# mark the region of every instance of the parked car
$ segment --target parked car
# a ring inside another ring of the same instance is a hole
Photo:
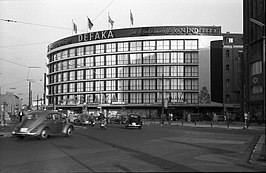
[[[127,115],[126,118],[125,124],[125,128],[134,127],[138,127],[140,130],[142,126],[142,122],[141,117],[139,114],[133,113],[131,113]]]
[[[69,122],[74,124],[77,123],[78,119],[77,121],[78,117],[78,114],[74,114],[72,113],[67,116],[69,117],[67,117]]]
[[[116,115],[117,116],[113,119],[113,123],[116,124],[125,124],[126,118],[126,117],[120,114]]]
[[[68,123],[67,119],[64,117],[62,113],[54,111],[48,110],[42,110],[40,111],[33,111],[28,113],[22,121],[18,124],[16,126],[12,132],[12,136],[13,135],[19,138],[23,138],[27,136],[35,136],[39,138],[40,139],[45,139],[50,135],[54,135],[63,134],[67,136],[71,136],[73,131],[74,131],[74,127],[72,124]]]
[[[79,114],[75,120],[74,119],[74,124],[77,125],[88,125],[89,123],[89,115],[87,114]]]

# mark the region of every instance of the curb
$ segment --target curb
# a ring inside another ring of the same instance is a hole
[[[263,146],[265,142],[265,134],[262,134],[258,141],[257,142],[255,147],[254,148],[249,161],[248,162],[252,164],[259,165],[257,166],[262,166],[266,167],[265,156],[262,154],[265,154],[265,151],[264,152],[263,150]],[[265,146],[264,145],[264,150],[265,150]]]

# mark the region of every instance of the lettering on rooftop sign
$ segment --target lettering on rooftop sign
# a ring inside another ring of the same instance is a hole
[[[86,41],[97,40],[110,38],[114,38],[114,36],[112,32],[112,30],[108,30],[110,31],[105,31],[95,32],[87,33],[79,35],[78,36],[78,42],[82,42]]]
[[[221,36],[221,27],[219,26],[163,26],[159,27],[148,27],[130,28],[122,29],[110,30],[106,30],[94,32],[80,34],[69,37],[62,39],[50,44],[48,47],[48,52],[55,48],[70,44],[74,44],[75,43],[91,41],[108,39],[117,38],[131,37],[144,36],[152,36],[173,35],[204,35]]]

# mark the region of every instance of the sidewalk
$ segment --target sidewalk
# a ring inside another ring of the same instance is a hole
[[[230,123],[229,124],[225,122],[208,122],[204,121],[200,122],[186,122],[178,121],[174,121],[170,124],[173,125],[186,126],[195,127],[216,128],[236,129],[242,129],[259,130],[265,130],[265,124],[260,125],[253,123],[255,124],[252,124],[247,128],[244,127],[244,123],[240,122],[236,122]],[[165,122],[165,124],[168,124],[168,122]]]
[[[0,138],[3,137],[11,137],[12,135],[11,133],[17,123],[18,122],[12,122],[14,123],[10,123],[0,124]]]
[[[198,121],[194,122],[180,121],[173,121],[172,120],[171,125],[185,126],[192,127],[197,127],[214,128],[218,128],[235,129],[242,129],[259,130],[265,130],[265,124],[259,125],[255,123],[253,123],[247,128],[244,127],[244,123],[242,122],[233,122],[228,124],[227,122],[219,122],[201,121],[203,122]],[[161,122],[159,121],[148,121],[146,120],[142,123],[145,125],[161,125]],[[169,122],[165,120],[163,125],[169,125]]]

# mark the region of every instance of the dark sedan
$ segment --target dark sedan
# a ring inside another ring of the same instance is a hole
[[[126,116],[125,128],[133,127],[137,127],[137,128],[141,129],[142,125],[142,123],[141,116],[139,114],[133,113],[131,113]]]
[[[74,129],[74,126],[68,122],[66,118],[60,112],[48,110],[43,110],[39,111],[33,111],[28,113],[24,118],[15,128],[12,132],[12,136],[13,135],[19,138],[23,138],[26,136],[35,136],[39,138],[40,139],[45,139],[50,135],[54,135],[63,134],[66,136],[71,136]]]

